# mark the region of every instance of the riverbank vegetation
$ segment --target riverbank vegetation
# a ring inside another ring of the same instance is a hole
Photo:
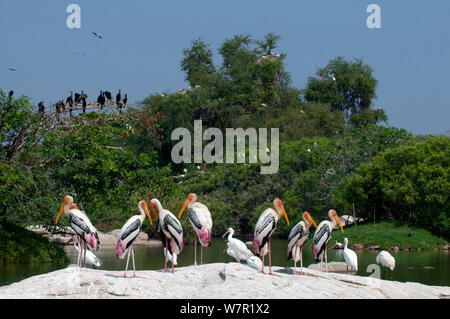
[[[372,68],[360,59],[335,58],[309,78],[305,88],[293,88],[284,62],[286,55],[278,48],[279,35],[269,34],[257,41],[249,35],[237,35],[224,41],[217,51],[223,62],[219,65],[213,64],[214,52],[205,41],[198,39],[182,52],[181,68],[185,73],[189,88],[172,92],[157,92],[121,113],[99,111],[85,114],[42,116],[26,97],[9,97],[0,89],[0,214],[10,222],[20,225],[52,224],[64,195],[70,194],[100,230],[105,231],[120,227],[132,215],[137,213],[137,202],[142,199],[159,198],[165,208],[177,214],[187,194],[192,191],[210,208],[214,222],[213,235],[220,236],[230,225],[241,235],[251,234],[258,217],[265,208],[271,206],[275,196],[282,198],[292,224],[279,223],[278,236],[287,236],[291,226],[300,220],[302,211],[308,210],[317,221],[326,218],[328,209],[335,208],[340,215],[352,213],[352,204],[356,205],[356,216],[385,221],[401,220],[412,225],[424,226],[438,236],[449,239],[449,136],[414,137],[403,129],[389,127],[385,110],[373,105],[378,83],[374,77]],[[203,128],[251,127],[280,128],[280,163],[278,175],[260,175],[260,164],[173,164],[170,151],[177,141],[170,140],[173,129],[183,127],[193,131],[194,120],[202,119]],[[187,240],[194,238],[187,217],[182,222]],[[144,228],[152,236],[157,236],[155,225]]]

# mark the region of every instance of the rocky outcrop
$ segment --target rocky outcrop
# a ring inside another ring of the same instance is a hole
[[[303,268],[305,275],[292,275],[292,268],[273,267],[274,276],[264,275],[252,268],[244,264],[232,263],[217,263],[175,269],[175,274],[156,271],[137,271],[138,278],[122,278],[123,272],[86,269],[79,270],[72,266],[65,269],[42,275],[32,277],[8,286],[0,287],[0,298],[64,298],[68,299],[93,298],[163,298],[208,299],[212,298],[225,299],[304,299],[331,298],[335,299],[350,298],[401,298],[405,299],[424,298],[443,298],[450,295],[450,287],[437,287],[414,283],[403,283],[392,281],[387,281],[369,277],[362,277],[344,274],[326,273],[310,269]]]

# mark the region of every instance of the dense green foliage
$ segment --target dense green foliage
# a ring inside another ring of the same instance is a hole
[[[348,61],[339,56],[317,72],[317,78],[310,78],[305,91],[292,87],[283,61],[287,54],[277,53],[280,36],[269,34],[259,41],[244,33],[225,40],[217,51],[221,58],[221,65],[214,65],[214,53],[202,39],[193,40],[191,47],[183,50],[181,66],[191,87],[172,93],[150,95],[136,107],[130,107],[120,114],[99,113],[53,116],[41,116],[26,98],[10,98],[0,89],[0,214],[16,224],[52,224],[65,193],[72,195],[99,230],[106,231],[120,227],[131,216],[137,213],[138,200],[159,197],[164,207],[177,214],[187,194],[193,192],[209,207],[213,218],[213,235],[218,236],[231,226],[240,234],[251,234],[256,220],[264,209],[271,206],[275,197],[282,197],[292,225],[299,221],[302,212],[307,209],[318,222],[326,217],[327,210],[335,207],[340,215],[351,213],[351,205],[355,204],[359,216],[370,217],[374,207],[382,220],[400,219],[424,225],[439,235],[448,237],[448,138],[430,139],[433,145],[423,146],[405,130],[378,125],[387,121],[385,111],[371,108],[377,85],[372,69],[361,60]],[[171,134],[175,128],[182,127],[192,131],[195,119],[203,121],[203,130],[213,127],[223,130],[230,127],[280,128],[280,164],[278,174],[260,175],[260,164],[172,164],[171,151],[177,141],[172,141]],[[188,242],[192,238],[192,229],[185,214],[182,220]],[[277,235],[286,236],[291,227],[281,220]],[[151,236],[155,234],[155,224],[144,228]],[[385,183],[384,175],[391,177],[390,185]],[[445,150],[439,154],[439,146]],[[63,217],[61,223],[68,223]]]
[[[369,164],[363,166],[357,170],[347,184],[344,196],[348,201],[352,201],[360,209],[362,218],[373,216],[373,211],[380,219],[395,219],[421,225],[439,235],[450,238],[449,196],[450,192],[450,138],[442,136],[432,136],[423,141],[396,147],[374,157]]]
[[[40,263],[47,263],[57,264],[66,262],[66,256],[62,247],[57,242],[50,242],[45,238],[21,227],[10,223],[0,218],[0,263],[20,262],[29,264]]]

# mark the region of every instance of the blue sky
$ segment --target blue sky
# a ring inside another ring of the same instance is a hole
[[[192,40],[200,37],[210,44],[215,53],[222,42],[236,34],[248,33],[258,40],[271,31],[282,36],[279,51],[287,53],[286,63],[295,87],[304,89],[308,76],[313,76],[317,68],[326,65],[330,59],[340,55],[347,58],[360,57],[375,70],[374,74],[379,82],[375,107],[382,106],[389,115],[389,125],[404,128],[415,134],[430,134],[443,133],[450,129],[450,40],[450,0],[419,1],[411,0],[381,1],[340,0],[305,1],[245,0],[193,0],[189,1],[111,0],[0,0],[0,88],[29,96],[36,103],[42,100],[48,104],[67,97],[70,91],[85,91],[94,101],[102,88],[116,93],[119,88],[128,94],[130,102],[136,102],[153,93],[171,91],[187,86],[179,66],[182,49],[189,47]],[[381,7],[382,29],[368,29],[366,7],[374,2]],[[68,29],[66,7],[74,2],[81,7],[81,29]],[[92,35],[93,31],[99,32],[105,40],[99,40]],[[72,48],[82,52],[85,56],[74,55]],[[18,72],[9,72],[8,67],[18,67]]]

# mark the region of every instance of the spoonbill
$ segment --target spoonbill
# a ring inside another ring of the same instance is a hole
[[[264,256],[269,252],[269,274],[273,275],[271,268],[271,249],[270,238],[276,229],[279,218],[280,218],[283,214],[289,226],[289,220],[282,203],[281,199],[277,198],[272,202],[275,210],[271,208],[267,208],[260,216],[256,225],[254,233],[253,248],[256,254],[262,255],[262,268],[261,272],[265,275],[264,266]]]
[[[331,239],[332,231],[338,222],[343,234],[344,232],[336,211],[332,209],[328,211],[330,221],[326,220],[322,221],[319,225],[314,235],[313,244],[313,253],[315,261],[323,261],[323,256],[325,255],[326,270],[328,273],[327,256],[327,247],[328,243]]]
[[[181,224],[174,214],[168,210],[164,209],[161,204],[159,200],[155,198],[150,201],[150,205],[153,213],[156,219],[159,220],[160,227],[165,236],[165,246],[163,247],[168,247],[168,242],[170,239],[170,249],[173,254],[179,254],[182,250],[184,245],[183,242],[183,230]],[[164,272],[167,272],[167,256],[165,253],[165,267]],[[172,273],[174,273],[174,263],[172,263]]]
[[[152,221],[148,210],[147,203],[143,200],[138,203],[138,209],[141,214],[132,216],[123,226],[118,235],[116,247],[116,255],[118,259],[123,259],[127,253],[128,254],[124,277],[127,277],[126,273],[127,273],[128,266],[130,254],[131,251],[133,262],[133,276],[136,278],[135,269],[134,247],[133,243],[139,234],[141,230],[142,225],[146,215],[152,225]]]
[[[395,258],[388,252],[383,250],[377,255],[376,260],[377,264],[381,264],[382,266],[387,267],[390,269],[390,273],[394,270],[395,266]]]
[[[202,264],[202,247],[208,247],[211,245],[212,223],[211,213],[209,211],[208,207],[203,204],[196,202],[198,196],[194,193],[190,193],[184,203],[178,217],[180,219],[187,206],[189,213],[189,220],[195,232],[194,236],[195,246],[194,260],[194,265],[197,265],[196,257],[197,239],[198,236],[201,246],[201,259],[200,264]]]
[[[301,273],[303,272],[302,268],[302,252],[304,244],[308,238],[310,233],[309,230],[310,226],[313,225],[317,228],[317,226],[312,218],[307,211],[303,213],[303,220],[296,224],[292,229],[288,237],[288,248],[287,252],[288,256],[288,260],[293,259],[295,263],[295,274],[297,270],[296,265],[300,259],[301,265]]]
[[[84,241],[84,267],[86,267],[86,256],[87,244],[94,250],[98,250],[100,242],[97,230],[92,224],[86,214],[80,211],[73,202],[73,198],[67,194],[63,199],[62,204],[55,221],[55,225],[57,224],[59,219],[62,212],[69,218],[69,223],[71,227],[78,236],[78,242]],[[80,255],[78,256],[79,260],[80,260]]]
[[[223,238],[227,235],[228,235],[227,240],[227,254],[235,259],[239,264],[241,260],[248,260],[248,258],[252,257],[253,253],[247,248],[246,244],[239,240],[240,239],[233,238],[234,232],[233,228],[229,228],[227,231],[222,237]]]
[[[356,253],[352,250],[348,248],[348,239],[346,238],[344,238],[344,248],[343,253],[345,262],[347,266],[347,273],[348,271],[348,266],[352,267],[351,268],[351,272],[353,272],[353,270],[358,270],[358,264],[357,257]]]
[[[86,253],[86,263],[94,266],[99,268],[100,267],[102,266],[102,261],[93,253],[89,250],[87,250]],[[80,248],[77,242],[74,239],[73,243],[75,248],[78,252],[80,255]],[[80,257],[84,259],[84,253],[83,251],[83,256]],[[78,262],[78,267],[79,265],[79,260]]]

